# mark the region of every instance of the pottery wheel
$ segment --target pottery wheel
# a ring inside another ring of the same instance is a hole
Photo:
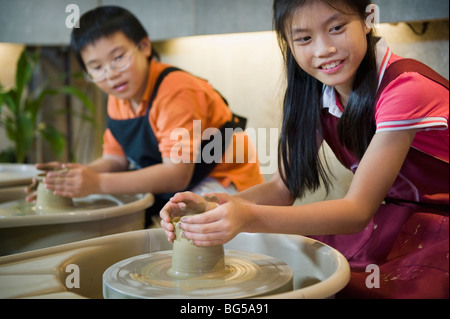
[[[290,291],[293,289],[293,273],[290,267],[285,263],[268,256],[231,250],[225,250],[225,270],[217,272],[210,272],[203,275],[187,279],[178,279],[168,274],[172,261],[172,251],[165,251],[137,256],[119,262],[107,269],[103,275],[103,294],[105,298],[117,299],[130,298],[152,299],[161,298],[169,299],[184,298],[192,298],[196,299],[209,298],[231,299],[236,298],[250,298]]]

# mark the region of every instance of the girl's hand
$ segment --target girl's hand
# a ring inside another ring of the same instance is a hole
[[[187,215],[200,214],[218,207],[218,198],[213,195],[213,194],[201,196],[191,192],[176,193],[163,208],[160,213],[161,221],[161,227],[165,230],[167,237],[170,242],[173,242],[175,237],[174,232],[174,227],[171,222],[174,217],[182,217]]]
[[[63,171],[52,171],[48,172],[44,182],[46,185],[47,189],[53,190],[54,194],[57,195],[72,198],[79,198],[100,192],[99,181],[99,174],[96,172],[80,164],[63,164],[61,167]],[[65,172],[64,169],[68,169]]]
[[[239,233],[243,231],[246,224],[250,222],[248,208],[251,203],[241,199],[234,198],[225,194],[214,194],[215,197],[223,204],[215,208],[202,214],[195,215],[182,218],[180,226],[186,238],[193,240],[194,244],[198,246],[208,246],[224,244],[231,240]]]

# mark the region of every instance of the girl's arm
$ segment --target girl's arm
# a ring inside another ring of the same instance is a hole
[[[278,171],[272,178],[271,180],[265,183],[257,185],[239,193],[232,197],[240,198],[259,205],[291,206],[294,204],[295,200],[291,195],[289,190],[284,183],[281,178]]]
[[[222,244],[229,241],[240,232],[252,232],[298,234],[305,235],[345,234],[355,233],[363,230],[378,209],[398,175],[408,153],[416,131],[410,131],[385,132],[376,134],[373,139],[356,172],[347,195],[342,199],[325,201],[299,206],[288,207],[256,205],[237,200],[231,201],[215,209],[204,214],[183,218],[181,226],[186,237],[193,240],[195,244],[200,246]],[[259,196],[270,197],[270,189],[266,188]],[[256,194],[249,190],[248,199]]]

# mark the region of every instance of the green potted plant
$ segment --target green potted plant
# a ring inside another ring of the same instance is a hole
[[[83,118],[93,123],[94,106],[88,97],[79,89],[73,86],[64,86],[56,88],[40,87],[30,90],[29,85],[39,57],[39,52],[31,53],[24,50],[19,59],[17,65],[15,84],[15,88],[5,91],[0,83],[0,126],[4,127],[8,139],[12,142],[13,146],[9,149],[0,152],[0,162],[9,162],[24,163],[36,137],[40,136],[48,144],[55,155],[60,158],[66,144],[66,140],[65,136],[42,118],[41,119],[40,113],[45,105],[43,102],[45,97],[51,95],[64,94],[76,97],[89,109],[89,114]]]

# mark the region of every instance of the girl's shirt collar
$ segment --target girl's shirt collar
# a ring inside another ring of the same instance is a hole
[[[380,38],[376,44],[375,49],[377,68],[379,70],[378,74],[379,82],[378,84],[379,86],[383,77],[389,61],[392,55],[392,52],[388,46],[384,38]],[[322,100],[323,108],[329,108],[329,113],[336,117],[340,118],[343,112],[343,107],[340,103],[334,88],[330,86],[324,85],[323,88]]]

